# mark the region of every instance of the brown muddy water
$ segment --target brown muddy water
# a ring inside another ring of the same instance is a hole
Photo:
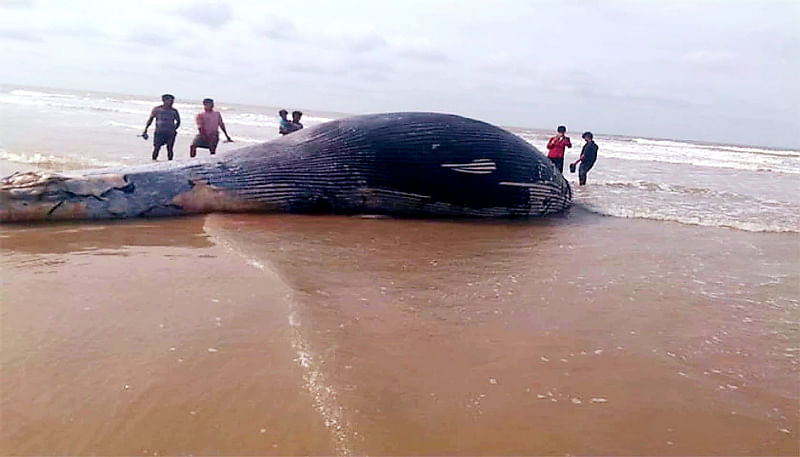
[[[573,454],[667,455],[797,455],[800,390],[800,248],[798,234],[766,234],[595,216],[574,209],[569,216],[526,222],[428,221],[377,218],[246,215],[225,215],[144,221],[0,227],[2,258],[0,455],[363,455],[550,455]]]

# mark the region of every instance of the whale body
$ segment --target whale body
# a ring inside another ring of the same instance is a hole
[[[516,135],[490,124],[456,115],[433,113],[389,113],[349,117],[310,127],[272,141],[190,161],[160,162],[140,166],[85,171],[77,174],[57,174],[38,172],[16,173],[0,180],[0,222],[69,219],[100,219],[169,216],[214,212],[260,212],[375,214],[422,217],[531,217],[560,212],[571,206],[571,186],[540,151]]]

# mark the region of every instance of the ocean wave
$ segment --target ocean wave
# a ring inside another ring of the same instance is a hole
[[[83,103],[78,99],[71,103],[63,101],[58,101],[46,99],[27,99],[0,94],[0,104],[8,104],[43,107],[49,107],[58,109],[91,111],[141,115],[146,117],[151,111],[139,110],[130,108],[109,106],[105,106],[98,104],[89,104]]]
[[[0,148],[0,160],[12,163],[16,163],[32,165],[46,169],[76,169],[93,168],[116,167],[126,165],[121,162],[103,160],[86,157],[77,157],[49,155],[38,153],[29,154],[21,153],[12,153]]]
[[[626,205],[604,205],[600,206],[585,202],[576,202],[576,205],[593,213],[613,217],[643,219],[672,222],[688,225],[733,229],[751,232],[796,233],[800,233],[800,226],[790,222],[786,223],[770,221],[762,221],[742,220],[722,214],[685,214],[669,213],[657,210]]]
[[[800,157],[800,151],[786,149],[768,148],[763,148],[744,146],[709,144],[702,144],[669,140],[661,140],[641,138],[631,138],[630,141],[642,145],[651,146],[672,147],[682,149],[714,149],[734,152],[756,154],[769,155],[783,157]]]
[[[610,189],[639,190],[653,192],[661,192],[692,196],[706,196],[717,197],[741,200],[756,200],[752,197],[728,191],[721,191],[705,188],[663,183],[659,183],[642,180],[627,181],[619,180],[594,180],[591,185],[605,187]],[[779,203],[774,201],[758,200],[765,203]]]
[[[138,115],[146,119],[151,110],[146,110],[115,106],[108,106],[99,104],[67,103],[49,100],[17,99],[5,97],[0,93],[0,103],[44,107],[50,107],[58,109],[90,111]],[[277,116],[267,115],[256,113],[239,113],[225,116],[224,120],[226,124],[277,129],[279,124]],[[201,111],[197,106],[187,104],[186,106],[175,105],[178,111],[184,113],[181,118],[193,120],[195,115]],[[310,126],[329,121],[333,119],[310,116],[302,119],[305,125]],[[146,106],[158,106],[148,102]],[[120,126],[119,122],[114,126]],[[191,111],[196,108],[196,112]],[[192,113],[187,116],[187,112]]]
[[[511,131],[532,145],[539,147],[537,144],[541,146],[541,147],[545,147],[551,135],[535,134],[532,133],[516,132]]]
[[[64,110],[78,110],[139,115],[145,117],[149,114],[152,108],[161,104],[157,99],[149,100],[137,98],[129,98],[109,96],[86,96],[19,89],[15,89],[5,93],[0,93],[0,104],[46,107]],[[277,112],[268,114],[252,110],[247,110],[225,105],[217,105],[215,109],[225,114],[225,123],[254,127],[277,128],[279,122]],[[193,119],[196,114],[202,111],[202,105],[199,101],[195,103],[174,103],[174,107],[184,114],[184,118]],[[302,120],[308,126],[331,121],[332,118],[305,115]]]
[[[147,116],[153,107],[158,106],[161,102],[155,101],[118,99],[113,97],[83,97],[65,94],[49,94],[35,91],[13,90],[4,94],[0,92],[0,104],[8,104],[57,108],[57,109],[80,110],[140,115]],[[175,104],[176,109],[189,111],[196,108],[199,112],[203,107],[191,104]],[[149,109],[138,109],[138,106],[149,107]]]
[[[129,131],[142,132],[144,124],[133,124],[115,121],[107,121],[106,124],[107,126],[122,128]],[[180,136],[192,136],[196,134],[196,129],[185,129],[180,129],[176,132]],[[152,130],[150,130],[151,134],[152,136]]]
[[[127,104],[145,107],[148,107],[148,114],[151,109],[162,104],[161,100],[155,98],[152,100],[130,99],[119,99],[111,97],[106,97],[102,100],[105,102],[119,104]],[[176,102],[172,106],[180,112],[190,112],[194,111],[199,112],[203,110],[202,103],[182,103]],[[225,109],[216,108],[220,111]]]
[[[277,119],[261,118],[258,116],[252,116],[240,115],[238,116],[225,116],[224,123],[232,125],[239,125],[251,127],[259,127],[277,129],[279,124]]]
[[[162,104],[160,97],[155,97],[152,99],[132,99],[109,97],[105,97],[101,100],[105,102],[119,104],[123,103],[133,105],[149,107],[151,109]],[[202,101],[198,99],[196,102],[184,102],[176,101],[172,106],[182,112],[193,113],[193,115],[203,111]],[[215,104],[215,110],[224,113],[237,113],[237,108],[225,105]]]
[[[596,137],[600,149],[598,154],[600,159],[607,158],[645,162],[654,162],[687,165],[697,167],[718,168],[762,172],[770,172],[790,174],[800,174],[800,151],[719,145],[707,145],[668,140],[653,140],[641,138],[632,138],[628,139],[612,137],[608,138]],[[531,133],[517,133],[521,137],[541,151],[546,152],[545,146],[549,136]],[[567,153],[577,156],[580,152],[581,145],[576,142],[575,147]]]
[[[721,227],[757,232],[800,232],[800,205],[792,201],[777,201],[757,196],[707,188],[638,180],[593,180],[590,186],[576,188],[574,200],[576,205],[598,214],[617,217],[660,220],[700,226]]]
[[[250,143],[261,143],[269,141],[276,138],[277,134],[275,136],[271,137],[258,138],[238,135],[231,135],[235,142]],[[114,121],[107,121],[106,124],[113,127],[123,128],[130,131],[141,132],[143,128],[143,124],[133,124]],[[182,137],[187,137],[196,135],[196,130],[192,129],[179,129],[177,133]]]
[[[125,128],[131,130],[136,130],[140,131],[143,130],[143,125],[137,124],[132,124],[124,123],[116,121],[107,121],[107,125],[114,127],[120,127]]]
[[[730,169],[761,172],[771,172],[789,174],[800,174],[800,160],[795,163],[789,163],[775,158],[761,157],[744,158],[746,160],[734,161],[730,157],[708,158],[694,157],[678,152],[661,154],[645,151],[621,151],[610,146],[603,148],[602,145],[598,155],[598,161],[605,157],[609,158],[645,162],[655,162],[688,165],[699,167]]]
[[[67,94],[53,93],[44,92],[27,90],[18,89],[14,89],[9,92],[10,94],[18,96],[27,97],[40,97],[63,98],[77,98],[76,95]]]

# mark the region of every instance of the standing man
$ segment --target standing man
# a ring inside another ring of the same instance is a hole
[[[199,113],[196,117],[196,122],[198,129],[198,133],[194,139],[190,147],[190,157],[195,158],[197,147],[209,149],[211,155],[215,154],[219,139],[218,128],[222,130],[226,137],[226,142],[231,142],[233,141],[228,134],[220,113],[213,110],[214,106],[214,99],[207,98],[203,100],[204,111]]]
[[[598,145],[593,140],[593,135],[589,130],[583,133],[582,137],[585,141],[581,154],[579,159],[570,165],[570,170],[574,172],[575,165],[580,162],[579,173],[579,185],[585,185],[588,171],[592,168],[597,158]]]
[[[156,161],[158,157],[161,146],[166,144],[168,160],[173,160],[173,148],[177,130],[181,123],[178,111],[172,107],[174,100],[174,96],[170,94],[164,94],[162,97],[162,105],[153,108],[141,136],[146,140],[148,139],[148,129],[154,119],[156,120],[156,124],[153,142],[154,148],[152,154],[152,160]]]
[[[550,139],[547,145],[548,153],[548,157],[558,170],[563,174],[563,167],[565,148],[572,148],[570,138],[565,135],[566,131],[566,126],[560,125],[557,129],[557,135],[551,138]]]

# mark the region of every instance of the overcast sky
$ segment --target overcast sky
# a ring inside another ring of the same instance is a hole
[[[181,1],[0,0],[0,82],[150,95],[172,92],[183,102],[209,96],[222,101],[355,113],[417,110],[451,112],[505,125],[550,129],[563,122],[573,131],[590,129],[596,132],[791,147],[800,147],[800,1],[649,1],[411,0]]]

